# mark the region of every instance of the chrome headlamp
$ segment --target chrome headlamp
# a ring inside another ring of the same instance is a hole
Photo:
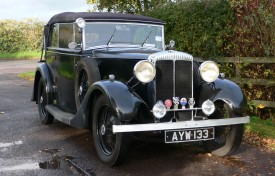
[[[206,61],[204,62],[200,65],[199,70],[201,76],[204,81],[208,83],[214,82],[218,77],[219,75],[219,69],[216,63],[212,61]]]
[[[148,61],[140,61],[135,65],[134,70],[134,74],[139,81],[143,83],[147,83],[153,80],[155,76],[156,72],[154,65],[152,63]]]

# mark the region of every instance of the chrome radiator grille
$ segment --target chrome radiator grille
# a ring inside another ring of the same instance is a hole
[[[155,100],[158,101],[160,100],[164,102],[167,98],[168,99],[172,100],[173,97],[186,98],[186,99],[193,98],[193,57],[190,55],[185,53],[173,51],[166,51],[157,53],[150,56],[149,58],[154,64],[156,68],[156,76],[155,81],[156,89]],[[176,117],[179,120],[190,120],[192,117],[192,111],[177,111],[173,112],[167,112],[166,116],[161,121],[169,121],[172,117]],[[178,108],[181,108],[180,104]],[[173,109],[173,106],[170,108]]]
[[[156,101],[161,100],[164,102],[167,99],[172,99],[172,97],[180,97],[191,98],[192,96],[192,63],[193,62],[177,60],[179,61],[164,60],[160,60],[162,61],[157,61],[155,64],[157,73],[156,74]]]

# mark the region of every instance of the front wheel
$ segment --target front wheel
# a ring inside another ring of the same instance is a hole
[[[127,134],[120,133],[114,134],[112,131],[112,125],[117,123],[117,117],[106,96],[102,95],[97,99],[94,107],[93,118],[93,135],[94,143],[99,159],[104,163],[110,166],[115,166],[121,164],[126,158],[128,151],[129,142]]]
[[[41,122],[45,124],[51,124],[53,122],[54,118],[46,109],[46,105],[48,105],[48,100],[46,92],[46,86],[44,81],[43,78],[41,78],[38,85],[38,94],[37,98],[39,115]]]
[[[244,126],[243,124],[239,124],[237,125],[232,125],[215,127],[215,138],[214,140],[206,141],[204,143],[206,150],[217,156],[224,156],[232,154],[238,149],[242,141],[242,139],[244,131]],[[216,119],[217,118],[234,118],[235,116],[230,107],[226,104],[219,104],[216,106],[216,110],[212,117]]]

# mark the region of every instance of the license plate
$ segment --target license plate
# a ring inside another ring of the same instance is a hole
[[[209,127],[211,128],[203,128],[178,130],[165,131],[165,143],[170,143],[187,142],[196,141],[209,140],[214,139],[214,127]]]

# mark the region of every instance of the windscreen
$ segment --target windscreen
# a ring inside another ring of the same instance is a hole
[[[86,49],[94,47],[107,45],[110,46],[122,46],[128,47],[126,46],[137,47],[145,47],[152,48],[163,49],[164,38],[163,35],[163,26],[159,25],[144,24],[136,23],[99,23],[93,22],[95,23],[86,23],[84,36],[85,38],[85,47]]]

